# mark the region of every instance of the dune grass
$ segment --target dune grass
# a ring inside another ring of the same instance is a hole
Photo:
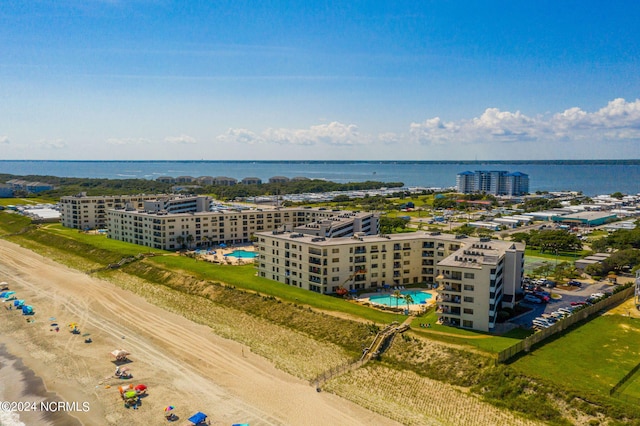
[[[183,256],[163,256],[148,259],[148,261],[169,270],[184,270],[201,279],[222,282],[233,286],[237,288],[256,292],[265,295],[276,297],[284,301],[311,306],[313,308],[330,311],[342,312],[371,321],[379,323],[388,323],[395,320],[395,315],[390,313],[382,312],[350,302],[338,297],[323,295],[256,276],[257,269],[251,264],[245,265],[221,265],[204,262]]]

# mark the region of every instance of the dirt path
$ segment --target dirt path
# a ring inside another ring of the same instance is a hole
[[[270,362],[250,352],[247,347],[214,335],[209,328],[194,323],[148,303],[144,299],[121,289],[110,283],[67,268],[4,240],[0,240],[0,280],[9,282],[12,289],[36,310],[35,323],[26,323],[25,317],[14,311],[0,310],[4,326],[0,342],[6,344],[8,351],[21,358],[25,364],[43,378],[47,387],[68,401],[90,402],[91,410],[75,414],[84,424],[161,424],[164,406],[174,405],[181,424],[196,411],[206,412],[214,425],[247,422],[254,425],[306,424],[393,425],[397,423],[329,393],[319,393],[305,382],[277,370]],[[121,347],[130,352],[133,362],[128,364],[135,378],[128,383],[144,383],[149,386],[149,393],[138,410],[126,410],[118,395],[117,386],[126,383],[110,377],[115,369],[108,352]],[[82,333],[89,333],[94,343],[86,344],[83,336],[70,334],[65,325],[71,322],[78,323]],[[60,332],[55,332],[50,325],[50,316],[61,326]]]

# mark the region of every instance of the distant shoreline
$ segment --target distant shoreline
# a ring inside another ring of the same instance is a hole
[[[236,163],[245,164],[250,163],[277,164],[476,164],[480,165],[485,164],[539,164],[560,165],[564,164],[571,165],[640,165],[640,159],[568,159],[546,160],[202,160],[91,160],[50,160],[36,159],[8,160],[0,160],[0,163],[11,162],[58,162],[81,163],[195,163]]]

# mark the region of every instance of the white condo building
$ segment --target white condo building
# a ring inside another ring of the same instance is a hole
[[[341,286],[347,289],[376,289],[388,285],[425,284],[438,286],[438,315],[443,323],[479,330],[488,331],[494,328],[500,306],[514,307],[516,294],[521,292],[524,258],[524,245],[520,243],[475,238],[445,234],[421,232],[386,235],[356,235],[351,237],[335,238],[316,237],[296,232],[273,231],[257,233],[258,269],[260,276],[294,286],[323,294],[335,293]]]
[[[519,172],[510,173],[506,171],[488,171],[480,170],[475,172],[467,171],[458,173],[456,177],[456,190],[461,193],[484,193],[496,195],[505,195],[514,196],[525,195],[529,193],[529,175]]]

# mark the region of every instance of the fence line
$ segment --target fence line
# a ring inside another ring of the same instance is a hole
[[[516,355],[523,351],[527,352],[531,350],[531,347],[541,342],[549,337],[566,329],[578,322],[582,321],[604,309],[622,301],[634,294],[634,287],[631,286],[610,296],[594,304],[575,311],[572,315],[558,321],[551,326],[536,333],[526,338],[514,345],[505,349],[497,354],[497,362],[504,363]]]

